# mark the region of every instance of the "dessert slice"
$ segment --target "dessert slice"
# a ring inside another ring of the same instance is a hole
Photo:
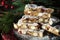
[[[18,25],[14,23],[13,22],[14,29],[18,29]]]
[[[44,36],[43,32],[44,34],[44,30],[40,30],[38,33],[38,37],[43,37]]]
[[[28,28],[31,29],[35,30],[39,30],[40,25],[38,23],[34,23],[32,24],[28,24]]]
[[[46,24],[42,26],[42,28],[49,32],[50,32],[58,36],[60,36],[59,32],[60,34],[60,31],[54,27],[51,26],[47,24]]]

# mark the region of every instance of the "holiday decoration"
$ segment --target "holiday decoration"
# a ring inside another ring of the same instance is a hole
[[[3,7],[1,8],[0,8],[1,10],[8,11],[12,9],[13,11],[14,6],[11,4],[15,1],[13,0],[0,0],[0,7]]]
[[[3,33],[1,35],[3,39],[4,40],[17,40],[17,39],[14,34],[13,31],[9,31],[11,32],[9,34]]]
[[[13,7],[15,6],[11,6],[11,9],[15,8]]]
[[[5,3],[4,2],[3,0],[1,3],[3,7]]]
[[[38,6],[34,4],[27,4],[25,7],[24,13],[25,15],[24,14],[20,20],[19,19],[16,25],[14,22],[14,28],[17,29],[18,33],[21,34],[33,36],[42,38],[40,37],[44,37],[45,34],[43,34],[45,30],[46,31],[47,31],[55,35],[60,36],[60,31],[57,29],[51,26],[53,23],[53,22],[51,18],[51,12],[52,14],[54,10],[50,8],[46,8],[43,6]]]
[[[8,5],[5,5],[5,8],[8,8]]]

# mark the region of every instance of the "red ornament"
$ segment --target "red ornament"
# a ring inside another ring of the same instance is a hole
[[[4,6],[4,1],[1,2],[2,6]]]
[[[15,8],[13,7],[15,6],[11,6],[11,9]]]
[[[5,8],[8,8],[8,5],[5,5]]]

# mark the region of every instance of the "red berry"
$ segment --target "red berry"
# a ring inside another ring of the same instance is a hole
[[[5,8],[8,8],[8,5],[5,5]]]
[[[11,9],[15,8],[13,7],[15,6],[11,6]]]
[[[2,6],[4,6],[4,1],[1,2]]]

